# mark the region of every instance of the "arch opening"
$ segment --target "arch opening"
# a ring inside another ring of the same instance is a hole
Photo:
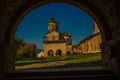
[[[20,14],[19,16],[16,17],[19,17],[17,21],[15,21],[15,23],[11,23],[12,26],[14,25],[14,27],[12,28],[12,30],[11,30],[12,32],[10,32],[11,35],[9,37],[8,40],[11,40],[6,42],[10,42],[10,44],[14,43],[13,41],[14,41],[13,35],[16,34],[14,32],[16,30],[17,26],[24,16],[27,15],[27,13],[33,9],[38,6],[38,4],[35,4],[35,5],[31,5],[32,6],[26,7],[26,10],[25,11],[23,11],[24,13]],[[106,43],[107,37],[109,37],[109,36],[107,36],[109,34],[105,33],[104,28],[100,26],[102,25],[102,22],[101,21],[99,21],[99,17],[97,18],[97,15],[96,14],[94,14],[94,12],[92,12],[92,14],[91,14],[91,11],[90,12],[88,10],[84,9],[84,7],[82,6],[84,10],[87,11],[89,14],[92,15],[93,18],[96,18],[95,20],[98,23],[98,25],[100,25],[99,29],[100,28],[101,33],[103,35],[102,38],[104,43]],[[48,53],[49,56],[53,56],[54,55],[53,50],[49,50]],[[74,2],[72,3],[72,2],[69,4],[75,5]],[[69,3],[69,2],[65,2],[63,1],[63,3]],[[39,6],[41,6],[41,4],[39,4]],[[77,6],[77,7],[81,7],[81,6]],[[45,4],[48,4],[47,2]],[[56,52],[56,54],[58,53]],[[59,51],[58,52],[60,53]],[[89,8],[87,7],[87,8]],[[32,8],[30,9],[30,8]],[[89,10],[91,10],[89,9]],[[27,11],[27,10],[29,10]],[[41,3],[41,2],[40,2]],[[14,21],[13,22],[14,22]],[[8,31],[9,32],[9,31]],[[108,32],[109,32],[109,31]],[[69,52],[68,53],[69,53]]]
[[[62,56],[62,52],[59,48],[56,52],[57,57],[58,56]]]
[[[53,50],[49,50],[48,52],[48,56],[53,56],[54,54]]]

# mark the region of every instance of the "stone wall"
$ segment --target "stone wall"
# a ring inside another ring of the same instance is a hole
[[[73,53],[72,49],[72,45],[66,45],[66,42],[62,43],[44,43],[44,54],[46,58],[48,55],[49,50],[52,50],[53,52],[53,56],[56,56],[56,51],[59,50],[61,51],[62,55],[60,56],[65,56],[69,54],[72,54]]]
[[[73,50],[72,47],[73,49],[72,45],[66,45],[66,55],[72,54],[73,52]]]
[[[96,22],[94,22],[94,28],[92,34],[86,38],[81,41],[80,42],[79,44],[73,47],[73,51],[76,53],[92,53],[101,52],[100,45],[102,43],[102,39],[98,25],[97,26]]]
[[[54,56],[56,56],[56,52],[57,50],[61,50],[62,54],[62,56],[65,56],[66,54],[66,43],[44,43],[44,53],[47,58],[48,54],[48,51],[51,50],[53,51]]]
[[[90,36],[90,39],[89,37],[81,42],[80,44],[81,52],[79,53],[90,53],[101,52],[100,45],[102,42],[100,33],[94,36]]]
[[[60,36],[59,32],[54,31],[46,35],[46,39],[49,41],[59,40],[59,34]]]

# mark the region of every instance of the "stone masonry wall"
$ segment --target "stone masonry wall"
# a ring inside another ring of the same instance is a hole
[[[66,43],[44,43],[44,52],[45,56],[48,56],[48,52],[49,50],[53,50],[54,57],[55,55],[56,57],[56,52],[57,50],[61,50],[62,52],[62,56],[66,55]]]

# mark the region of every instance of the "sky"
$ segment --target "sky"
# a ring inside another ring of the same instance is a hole
[[[43,45],[44,35],[45,37],[47,30],[48,32],[48,21],[53,17],[59,22],[58,27],[60,32],[64,32],[66,30],[71,34],[72,40],[72,44],[75,45],[79,43],[79,42],[87,37],[92,34],[94,23],[93,25],[93,20],[86,12],[79,8],[75,6],[69,4],[59,3],[49,3],[51,4],[47,4],[34,9],[26,15],[22,21],[20,23],[16,32],[18,38],[23,38],[25,42],[36,44],[37,48],[39,49],[43,49]]]

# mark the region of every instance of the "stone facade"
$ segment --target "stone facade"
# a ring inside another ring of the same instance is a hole
[[[80,53],[92,53],[101,52],[100,45],[102,42],[101,35],[98,27],[96,23],[94,23],[94,29],[92,35],[91,35],[83,40],[79,42],[81,43],[80,44],[75,46],[74,46],[73,50],[75,51],[73,52]]]
[[[60,33],[58,29],[58,23],[54,18],[50,18],[52,19],[48,22],[48,32],[47,32],[45,37],[44,40],[44,56],[47,56],[45,57],[50,56],[54,56],[59,55],[63,56],[68,55],[72,53],[72,49],[71,38],[70,32],[69,34],[66,30],[64,33]]]

